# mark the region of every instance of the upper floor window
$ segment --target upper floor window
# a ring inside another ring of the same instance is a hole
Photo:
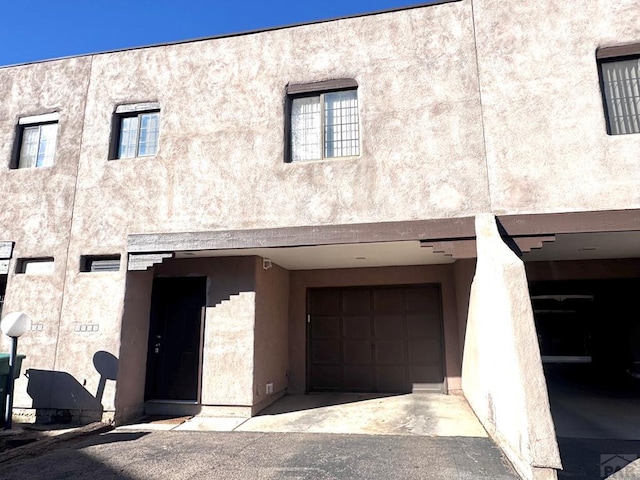
[[[290,112],[288,122],[289,150],[288,161],[318,160],[337,157],[356,156],[360,154],[359,115],[357,85],[355,79],[340,79],[323,82],[287,86]]]
[[[59,113],[48,114],[25,117],[19,119],[16,145],[14,159],[11,166],[13,168],[21,168],[44,167],[53,165],[58,127]]]
[[[114,132],[110,158],[116,159],[155,155],[158,150],[160,108],[158,103],[143,103],[145,104],[123,105],[117,107],[114,118]]]
[[[608,133],[612,135],[640,133],[640,44],[598,49],[597,56],[599,63]]]

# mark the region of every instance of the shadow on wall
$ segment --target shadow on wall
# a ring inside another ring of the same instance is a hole
[[[95,395],[91,393],[74,377],[67,372],[35,369],[28,369],[25,374],[28,378],[27,393],[33,399],[32,408],[36,409],[36,422],[41,423],[88,423],[94,421],[101,421],[104,410],[102,400],[107,380],[116,380],[118,368],[118,359],[110,353],[103,351],[97,351],[92,358],[95,369],[101,375]]]

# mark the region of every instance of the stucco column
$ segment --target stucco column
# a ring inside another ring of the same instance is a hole
[[[551,417],[547,389],[537,339],[524,264],[507,246],[500,237],[494,216],[488,213],[476,216],[477,264],[471,291],[463,359],[462,386],[465,395],[476,414],[488,432],[505,453],[520,475],[527,480],[549,480],[557,478],[556,469],[560,469],[561,465],[553,422]]]
[[[254,365],[255,298],[255,292],[240,292],[212,307],[207,307],[204,336],[202,388],[202,405],[221,407],[216,410],[208,409],[213,413],[250,415],[253,402]],[[224,409],[223,406],[234,407],[230,409]]]

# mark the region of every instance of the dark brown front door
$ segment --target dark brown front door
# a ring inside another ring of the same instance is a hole
[[[202,310],[206,302],[206,277],[178,277],[176,278],[156,278],[153,283],[147,364],[146,391],[145,396],[147,400],[181,400],[196,401],[198,396]]]
[[[309,391],[378,392],[411,392],[415,383],[431,387],[443,384],[442,324],[439,287],[430,285],[416,286],[312,289],[309,294],[308,316],[309,358]]]

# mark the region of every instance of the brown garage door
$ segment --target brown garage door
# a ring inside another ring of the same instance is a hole
[[[438,388],[443,384],[442,325],[439,287],[430,285],[421,286],[312,289],[309,295],[309,322],[308,326],[309,346],[309,391],[378,392],[411,392],[415,383],[425,387]]]

